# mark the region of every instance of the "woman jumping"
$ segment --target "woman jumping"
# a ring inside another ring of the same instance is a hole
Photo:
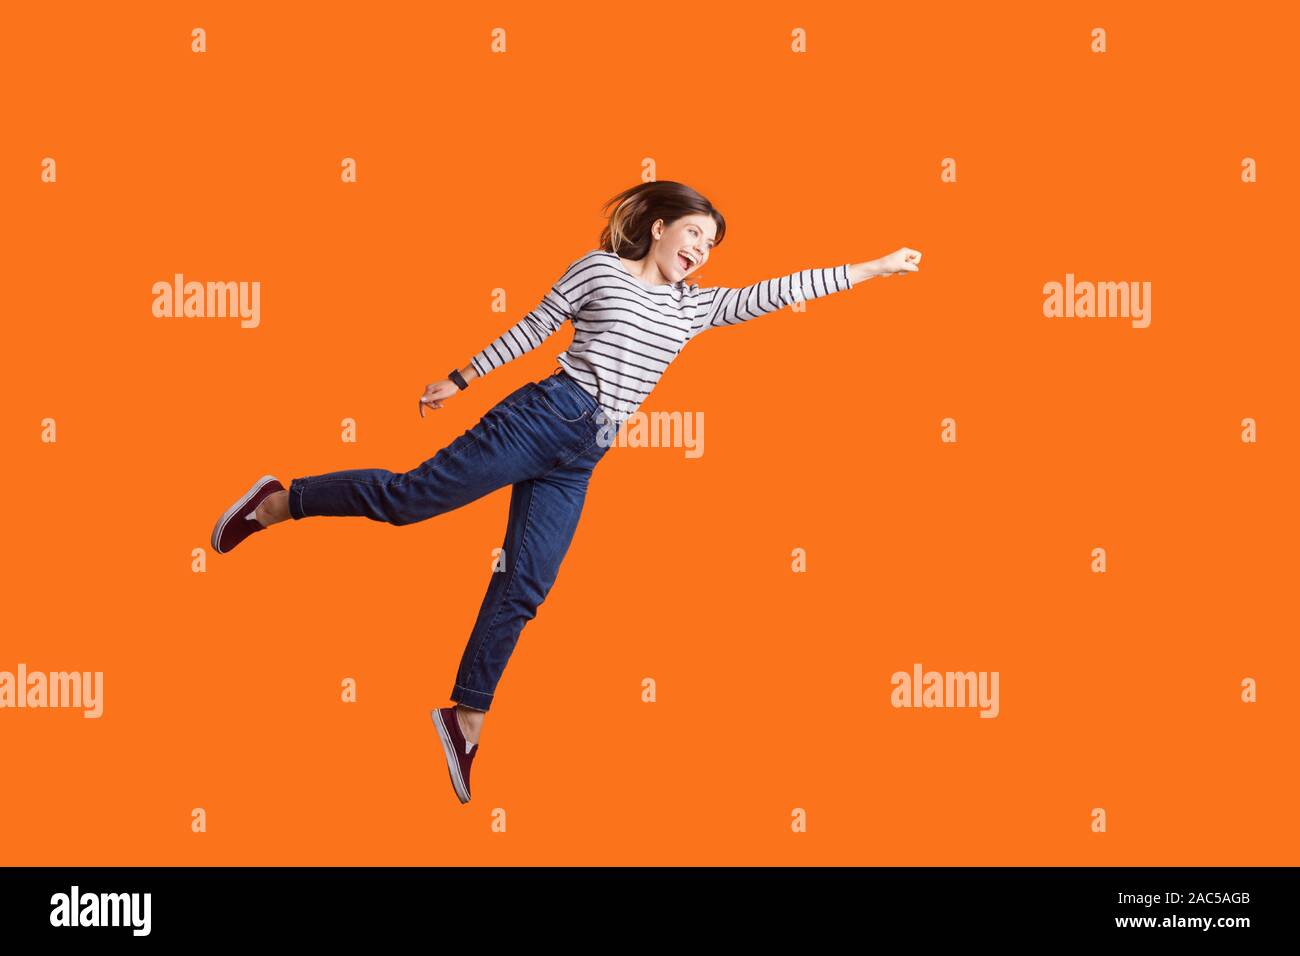
[[[872,277],[917,272],[922,254],[906,246],[877,260],[800,271],[739,288],[701,287],[684,281],[705,264],[725,233],[725,219],[706,198],[684,184],[668,181],[643,183],[612,197],[603,208],[615,207],[600,237],[600,246],[573,261],[535,309],[445,379],[429,384],[417,403],[421,417],[481,377],[532,350],[569,320],[575,328],[572,341],[549,376],[523,385],[495,404],[478,422],[414,470],[354,469],[292,479],[287,489],[273,476],[263,476],[220,517],[212,533],[212,549],[224,555],[252,534],[284,520],[320,516],[361,516],[395,525],[411,524],[453,510],[507,485],[512,486],[502,568],[493,573],[449,696],[454,705],[431,711],[456,794],[463,805],[470,800],[470,772],[485,715],[521,632],[550,591],[577,527],[593,469],[687,343],[703,331],[734,325],[791,305],[848,289]]]

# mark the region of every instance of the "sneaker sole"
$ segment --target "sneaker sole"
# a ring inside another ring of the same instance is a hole
[[[266,475],[257,480],[250,490],[245,494],[221,516],[214,528],[211,539],[211,546],[216,553],[227,553],[220,550],[219,543],[222,532],[227,524],[268,482],[277,480],[274,476]]]
[[[465,786],[461,775],[459,761],[455,752],[455,746],[443,721],[440,709],[434,709],[431,714],[439,735],[444,751],[452,784],[462,805],[470,801],[470,796]]]

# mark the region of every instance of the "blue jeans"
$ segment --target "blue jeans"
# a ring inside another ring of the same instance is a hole
[[[450,694],[452,701],[480,710],[489,710],[498,683],[525,623],[533,618],[553,584],[577,527],[593,468],[608,449],[616,429],[594,398],[562,369],[543,379],[525,384],[498,402],[472,427],[418,467],[400,474],[383,469],[354,469],[292,479],[288,488],[289,513],[294,520],[312,516],[359,516],[396,525],[412,524],[457,508],[509,484],[513,487],[503,548],[504,567],[494,570]]]

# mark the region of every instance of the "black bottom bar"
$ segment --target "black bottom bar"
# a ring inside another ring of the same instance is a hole
[[[1183,942],[1197,937],[1230,943],[1290,929],[1298,868],[847,868],[636,868],[531,867],[407,868],[191,868],[0,868],[0,922],[7,941],[35,936],[51,942],[62,936],[93,944],[109,937],[207,943],[276,940],[412,940],[434,946],[483,944],[523,934],[525,941],[586,940],[614,947],[645,937],[649,942],[708,938],[769,941],[781,933],[819,940],[833,933],[858,946],[886,931],[924,943],[935,940],[1072,939],[1100,936]]]

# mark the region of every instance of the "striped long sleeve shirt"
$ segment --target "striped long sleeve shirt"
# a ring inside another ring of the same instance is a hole
[[[557,362],[591,394],[618,428],[638,410],[674,359],[691,339],[705,330],[738,324],[791,305],[852,288],[848,264],[825,268],[807,269],[738,288],[697,286],[683,281],[649,287],[631,274],[614,252],[596,249],[574,261],[535,308],[470,360],[480,377],[538,347],[567,320],[575,327],[571,345],[557,357]]]

